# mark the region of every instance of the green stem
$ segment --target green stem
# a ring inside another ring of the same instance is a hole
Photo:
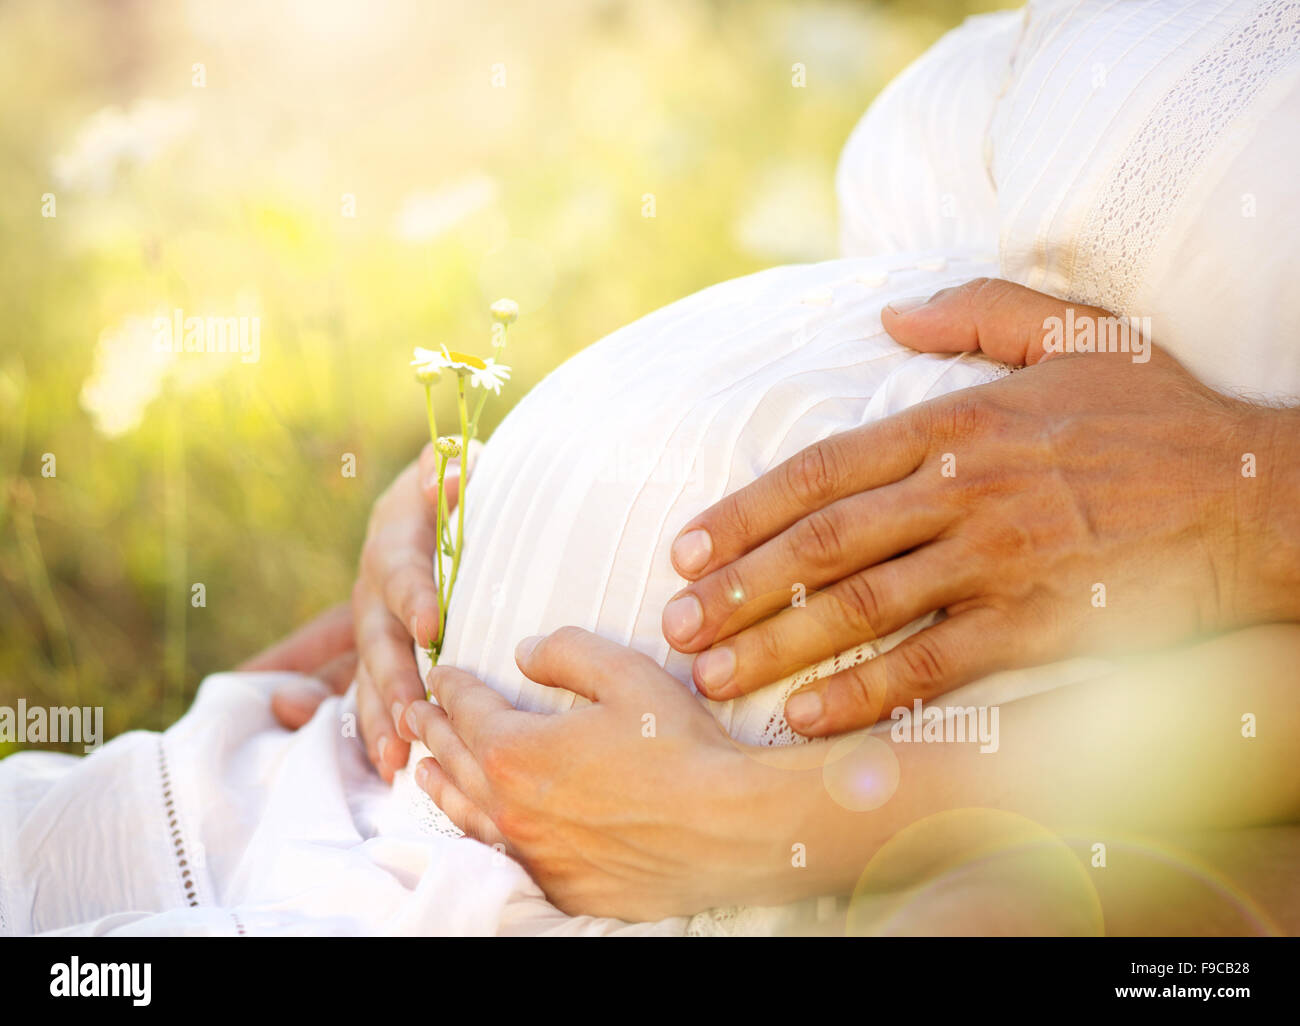
[[[432,396],[432,387],[429,383],[424,385],[426,400],[426,413],[432,442],[436,444],[438,436],[435,411]]]
[[[441,541],[445,506],[444,491],[444,480],[447,461],[446,457],[439,454],[438,487],[438,500],[436,510],[436,529],[435,572],[439,599],[439,621],[437,635],[430,647],[430,655],[435,664],[440,654],[446,618],[447,599],[443,588],[443,557]]]
[[[488,391],[485,387],[480,393],[470,424],[469,438],[476,438],[479,420],[488,396]],[[507,337],[507,328],[503,324],[500,342],[494,347],[493,358],[499,362],[504,351]]]
[[[448,589],[448,598],[455,586],[464,543],[465,502],[467,479],[468,452],[470,437],[464,379],[458,376],[458,406],[462,436],[461,467],[458,490],[458,505],[457,509],[458,525]]]

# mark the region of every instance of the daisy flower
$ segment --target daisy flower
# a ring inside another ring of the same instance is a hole
[[[511,379],[511,368],[497,361],[503,354],[507,329],[518,317],[518,304],[507,298],[491,305],[493,356],[486,358],[450,350],[444,344],[435,349],[415,347],[410,365],[414,370],[416,379],[424,386],[424,397],[431,442],[439,458],[438,474],[439,496],[435,503],[434,528],[440,554],[432,560],[441,609],[437,633],[429,642],[429,655],[437,663],[445,635],[446,613],[458,576],[465,536],[465,511],[464,492],[469,480],[462,478],[454,522],[442,488],[450,459],[464,458],[468,447],[477,436],[479,420],[489,393],[500,396],[503,385]],[[439,435],[432,387],[447,371],[456,375],[456,402],[460,431],[459,437]],[[466,378],[470,387],[481,389],[471,405]]]
[[[511,299],[503,298],[493,303],[490,308],[490,312],[493,319],[504,325],[512,324],[517,319],[519,312],[518,304]]]
[[[487,366],[484,360],[474,355],[450,351],[444,345],[439,356],[442,368],[455,372],[459,377],[466,377],[485,370]]]
[[[414,359],[409,363],[415,370],[415,377],[421,384],[430,385],[437,382],[441,376],[442,371],[447,368],[447,364],[442,353],[416,346],[413,352]]]
[[[500,395],[502,385],[509,380],[511,372],[510,367],[496,362],[495,358],[488,358],[484,363],[484,367],[471,375],[470,382],[472,386],[490,390],[496,395]]]

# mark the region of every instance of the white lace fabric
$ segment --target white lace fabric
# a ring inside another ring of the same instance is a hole
[[[1265,86],[1300,54],[1300,5],[1293,0],[1269,0],[1258,4],[1237,4],[1238,16],[1211,47],[1188,67],[1173,86],[1165,90],[1120,154],[1099,200],[1092,208],[1075,248],[1072,299],[1118,311],[1131,311],[1159,239],[1166,233],[1189,184],[1230,123],[1244,112]]]

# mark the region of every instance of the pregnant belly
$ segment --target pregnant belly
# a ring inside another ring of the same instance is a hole
[[[487,444],[468,491],[466,551],[449,617],[443,661],[474,672],[521,708],[552,712],[582,701],[569,692],[537,686],[520,675],[511,656],[518,639],[574,623],[650,655],[691,688],[690,657],[671,651],[661,634],[660,613],[681,583],[667,557],[673,537],[689,518],[816,440],[885,416],[936,395],[993,380],[1006,369],[979,356],[947,357],[914,353],[897,345],[882,331],[878,313],[891,298],[922,295],[997,269],[957,254],[912,257],[857,259],[779,268],[714,286],[634,322],[569,360],[524,397]],[[709,705],[725,730],[744,743],[769,744],[794,741],[780,714],[790,677],[742,699]]]

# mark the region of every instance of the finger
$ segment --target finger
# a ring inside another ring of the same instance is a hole
[[[693,581],[732,561],[787,528],[806,515],[850,494],[896,482],[913,472],[924,460],[928,439],[929,404],[921,404],[884,420],[830,437],[807,448],[719,502],[689,522],[674,540],[670,556],[678,573]]]
[[[333,694],[343,694],[354,680],[359,659],[356,651],[352,650],[341,654],[313,671],[312,676],[326,685]]]
[[[790,697],[785,706],[786,719],[796,732],[813,738],[869,726],[899,706],[907,707],[916,697],[924,701],[993,672],[1024,661],[1015,654],[1023,644],[1001,615],[988,608],[961,613],[912,635],[881,656],[807,686]]]
[[[512,720],[531,715],[514,709],[504,697],[470,674],[453,667],[434,665],[427,678],[427,682],[438,703],[445,711],[455,733],[472,753],[481,754],[489,742],[498,739],[504,730],[510,729]]]
[[[358,669],[358,686],[356,696],[358,718],[362,739],[369,759],[384,780],[390,783],[397,769],[405,765],[409,756],[409,745],[397,736],[391,713],[385,708],[381,697],[363,662]]]
[[[352,615],[349,603],[343,602],[328,609],[287,637],[237,667],[241,671],[267,671],[280,670],[306,673],[337,655],[353,647]]]
[[[916,350],[932,352],[980,352],[1012,365],[1033,365],[1048,355],[1045,346],[1054,321],[1063,327],[1069,303],[1003,279],[978,278],[953,288],[945,289],[923,301],[903,300],[885,307],[881,315],[884,328],[895,340]],[[1111,315],[1100,308],[1076,305],[1072,309],[1071,318],[1081,324],[1085,318],[1107,318]]]
[[[485,844],[505,846],[505,839],[491,819],[462,793],[434,759],[426,758],[416,765],[415,782],[424,790],[455,826],[467,835]]]
[[[382,579],[384,602],[393,619],[407,631],[406,641],[414,640],[426,648],[436,639],[440,621],[437,588],[432,569],[433,554],[431,550],[426,558],[418,558],[413,553],[407,556],[406,562],[397,565],[396,560]]]
[[[421,518],[406,517],[379,529],[368,539],[363,549],[361,573],[369,589],[379,591],[389,612],[422,646],[427,646],[436,638],[439,626],[439,603],[433,565],[436,549],[435,527]]]
[[[324,683],[315,679],[305,677],[285,684],[277,688],[271,699],[271,710],[279,724],[291,730],[297,730],[311,720],[322,701],[330,695],[331,691]]]
[[[359,591],[357,644],[359,656],[368,673],[369,687],[364,689],[374,691],[376,701],[387,713],[388,722],[402,740],[401,714],[410,703],[425,697],[425,690],[420,681],[411,638],[398,620],[390,614],[386,605],[363,587]]]
[[[695,653],[790,605],[793,596],[801,596],[935,538],[954,518],[951,509],[934,501],[927,486],[914,478],[850,496],[808,514],[776,537],[684,589],[665,606],[662,628],[666,640],[679,651]]]
[[[468,796],[475,805],[487,809],[493,807],[492,789],[479,763],[457,732],[445,710],[425,701],[413,702],[406,712],[406,720],[413,735],[421,740],[459,791]]]
[[[592,701],[609,701],[619,690],[635,680],[640,691],[667,675],[660,665],[646,655],[577,627],[565,626],[548,635],[526,638],[517,645],[515,656],[517,665],[528,678],[543,685],[568,689]]]
[[[850,576],[811,596],[804,607],[787,609],[697,656],[692,668],[696,685],[705,695],[718,701],[738,697],[861,644],[883,638],[919,617],[954,604],[973,594],[978,581],[974,570],[953,542],[939,542]]]
[[[333,694],[341,694],[347,690],[355,676],[358,660],[355,651],[348,651],[338,656],[313,672],[311,676],[288,682],[278,687],[272,696],[271,705],[272,713],[280,724],[291,730],[296,730],[310,721],[323,700]]]

